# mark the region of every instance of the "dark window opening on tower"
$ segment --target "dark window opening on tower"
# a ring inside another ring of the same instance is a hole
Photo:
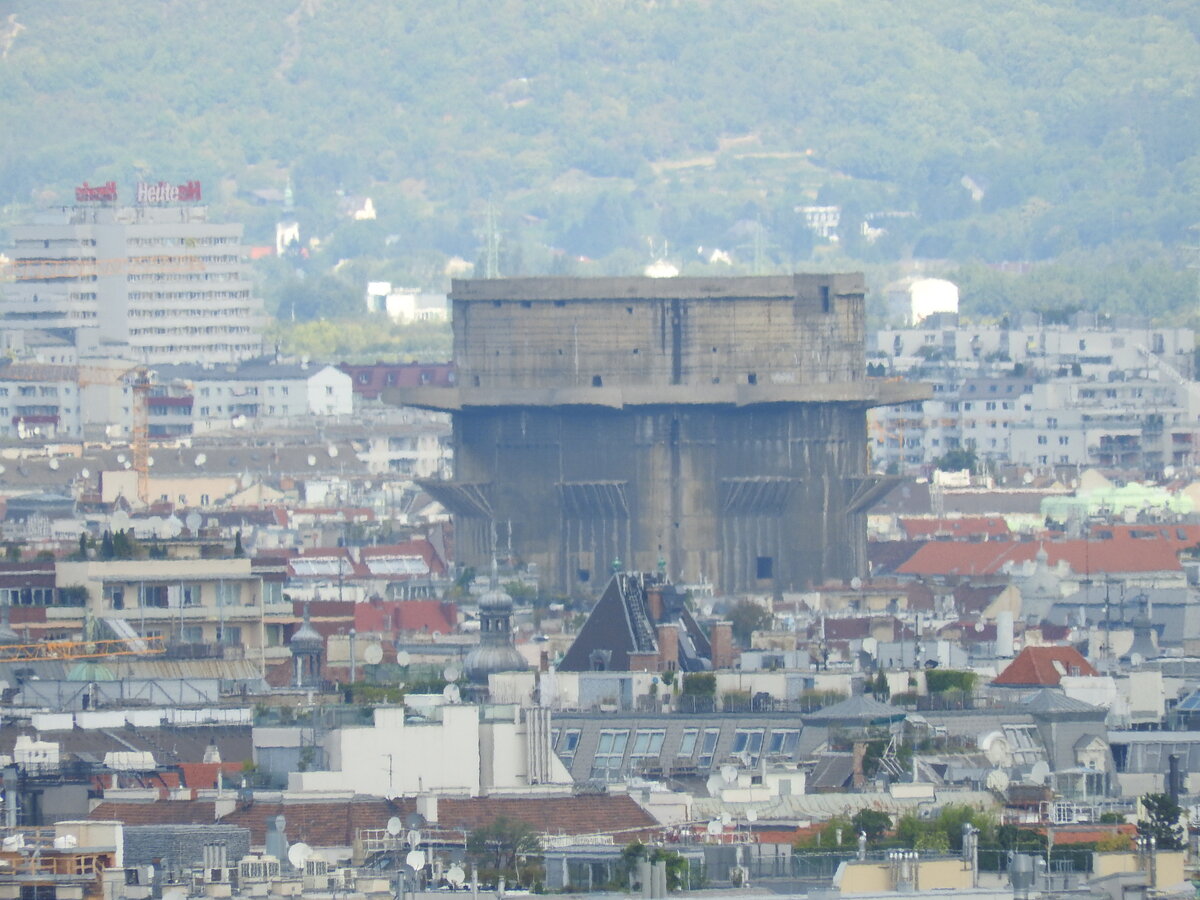
[[[592,378],[592,387],[602,387],[602,377],[599,375],[594,375]]]
[[[577,578],[579,582],[585,583],[590,580],[590,570],[584,569],[577,569]]]
[[[829,287],[824,285],[820,287],[820,293],[822,309],[822,313],[829,313],[831,310],[830,294]]]
[[[773,557],[765,556],[760,556],[756,558],[756,577],[761,580],[773,578]]]
[[[474,376],[473,377],[473,385],[477,387],[480,386],[480,378],[478,375]]]
[[[533,307],[531,301],[521,301],[521,308],[528,309]]]
[[[748,373],[747,378],[747,382],[752,385],[757,384],[757,373]]]
[[[502,301],[496,300],[494,300],[492,304],[494,308],[500,308],[502,305]]]

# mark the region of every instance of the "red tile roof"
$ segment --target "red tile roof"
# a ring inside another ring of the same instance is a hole
[[[1073,646],[1027,646],[993,681],[993,685],[1010,686],[1058,686],[1063,675],[1099,676],[1098,672]]]
[[[1041,547],[1046,550],[1049,565],[1056,566],[1060,560],[1065,561],[1074,573],[1079,574],[1180,571],[1177,542],[1141,540],[1124,537],[1097,541],[1070,540],[1066,541],[991,542],[980,543],[931,541],[922,545],[897,571],[902,574],[930,576],[945,575],[990,575],[1002,572],[1009,565],[1033,561]]]
[[[403,601],[373,601],[367,604],[355,604],[355,618],[354,627],[360,632],[376,632],[391,633],[402,632],[430,634],[435,633],[448,634],[456,631],[458,618],[456,604],[432,600],[407,600]]]
[[[539,832],[558,835],[638,833],[656,829],[659,823],[626,794],[552,797],[442,798],[438,804],[438,828],[469,832],[502,818],[526,822]],[[266,824],[269,818],[284,815],[287,839],[324,847],[352,845],[360,829],[383,829],[392,816],[405,816],[415,811],[415,801],[406,798],[394,803],[380,798],[358,797],[351,801],[275,802],[239,803],[234,810],[220,819],[220,824],[242,825],[251,831],[251,844],[260,846],[265,842]],[[214,823],[216,806],[211,801],[102,802],[93,809],[88,818],[122,821],[129,825]]]

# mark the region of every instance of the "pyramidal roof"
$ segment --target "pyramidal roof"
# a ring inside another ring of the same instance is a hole
[[[1031,714],[1078,713],[1092,713],[1101,712],[1100,708],[1069,696],[1057,690],[1043,689],[1033,694],[1023,702],[1022,707]]]
[[[856,695],[847,699],[820,709],[803,717],[813,721],[850,721],[873,722],[884,720],[890,721],[904,718],[907,714],[904,709],[879,701],[868,695]]]

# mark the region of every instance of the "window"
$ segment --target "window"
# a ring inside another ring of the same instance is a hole
[[[635,733],[635,741],[630,753],[631,759],[638,758],[656,757],[660,755],[665,732],[661,730],[639,730]]]
[[[237,583],[231,583],[220,581],[216,585],[216,599],[217,605],[221,607],[239,605],[241,597],[241,585]]]
[[[573,759],[578,745],[580,734],[580,729],[567,729],[562,732],[557,744],[556,751],[562,760],[569,763]]]
[[[773,578],[773,557],[765,556],[756,557],[756,577],[761,580]]]
[[[166,585],[146,585],[144,584],[139,586],[139,606],[150,608],[167,608],[169,604],[168,599],[168,589]]]
[[[756,763],[761,752],[763,741],[763,730],[745,730],[739,729],[735,733],[732,755],[747,754],[752,764]]]
[[[1048,442],[1048,437],[1045,435],[1037,435],[1037,445],[1046,445]]]
[[[620,778],[629,731],[625,730],[605,730],[600,732],[599,740],[593,760],[593,765],[590,777],[595,780],[614,781]]]
[[[719,735],[719,729],[706,729],[704,732],[700,755],[698,761],[698,765],[702,767],[709,767],[712,763]]]
[[[103,591],[103,596],[108,607],[115,610],[120,610],[124,608],[124,586],[120,585],[105,585]]]
[[[798,748],[799,730],[773,730],[770,736],[768,747],[768,753],[774,755],[784,755],[793,756]]]
[[[1060,446],[1065,446],[1069,445],[1069,440],[1070,442],[1069,436],[1059,436],[1058,442]]]
[[[242,630],[240,626],[222,625],[218,627],[217,639],[219,643],[230,645],[242,644]]]
[[[677,752],[677,756],[682,757],[691,757],[694,752],[699,731],[696,729],[687,729],[683,734],[679,748]]]

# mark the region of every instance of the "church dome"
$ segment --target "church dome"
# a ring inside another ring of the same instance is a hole
[[[300,653],[321,653],[324,648],[324,639],[312,626],[309,620],[309,611],[306,605],[302,625],[296,631],[289,640],[289,647],[293,654]]]

